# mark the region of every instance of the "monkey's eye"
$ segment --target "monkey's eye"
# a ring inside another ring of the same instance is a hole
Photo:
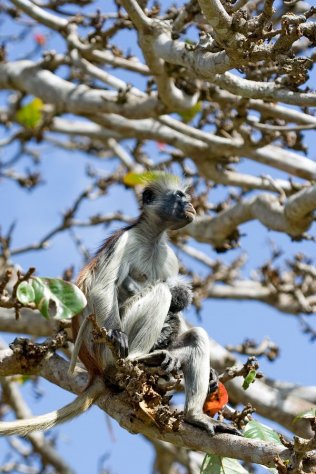
[[[143,200],[143,204],[149,204],[153,202],[155,196],[153,191],[150,189],[145,189],[142,196]]]
[[[181,191],[176,191],[175,194],[176,196],[181,198],[185,197],[185,194]]]

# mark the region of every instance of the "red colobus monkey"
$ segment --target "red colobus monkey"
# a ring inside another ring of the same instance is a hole
[[[175,177],[166,174],[148,184],[143,190],[140,216],[135,223],[114,233],[101,247],[94,258],[81,270],[78,280],[78,285],[86,295],[88,303],[83,313],[73,320],[74,336],[78,335],[73,358],[75,362],[77,352],[89,372],[91,385],[71,403],[60,410],[29,419],[0,423],[0,435],[19,434],[25,435],[33,431],[46,429],[75,417],[90,407],[102,393],[104,374],[113,367],[113,355],[105,344],[96,343],[93,338],[91,323],[87,318],[91,313],[95,314],[98,325],[106,328],[121,357],[132,359],[153,366],[162,366],[167,372],[177,368],[183,371],[185,386],[184,420],[205,429],[211,434],[218,432],[238,433],[234,428],[216,422],[203,412],[203,405],[207,396],[210,377],[210,351],[207,333],[201,328],[188,328],[179,312],[191,301],[190,289],[182,282],[177,280],[179,267],[177,258],[167,241],[167,231],[181,228],[194,220],[195,212],[185,188]]]

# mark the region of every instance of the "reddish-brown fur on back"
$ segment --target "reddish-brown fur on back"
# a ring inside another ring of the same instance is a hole
[[[98,366],[94,358],[90,354],[84,342],[82,342],[79,353],[79,358],[86,368],[89,374],[90,383],[97,375],[102,375],[102,370]],[[80,315],[75,316],[77,317],[72,318],[72,329],[73,341],[75,341],[79,330],[80,325],[79,321]]]
[[[79,273],[76,283],[79,288],[86,294],[87,292],[87,287],[86,282],[89,275],[93,272],[95,267],[96,267],[97,262],[97,258],[95,257],[83,267]]]
[[[83,340],[79,353],[79,358],[86,368],[89,374],[90,384],[96,375],[102,375],[102,370],[98,366],[95,359],[92,357]],[[83,267],[78,276],[77,281],[77,285],[83,292],[87,297],[87,279],[89,275],[93,272],[95,267],[97,263],[97,259],[93,258],[88,264]],[[72,333],[73,341],[75,341],[77,337],[80,326],[80,322],[81,314],[80,314],[72,318]]]

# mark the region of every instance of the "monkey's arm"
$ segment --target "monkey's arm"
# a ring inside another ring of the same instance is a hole
[[[81,317],[81,323],[76,338],[68,372],[73,373],[83,341],[88,341],[88,336],[91,329],[91,323],[87,318],[90,314],[94,314],[98,325],[107,329],[120,357],[126,357],[128,354],[128,340],[126,335],[122,331],[118,300],[118,287],[128,276],[129,267],[126,263],[122,264],[125,249],[127,241],[127,232],[125,232],[110,246],[106,246],[97,254],[93,265],[89,264],[82,270],[80,275],[79,280],[85,282],[84,287],[88,303]]]
[[[129,263],[126,254],[128,254],[127,244],[128,240],[128,230],[122,234],[113,237],[111,242],[106,242],[102,249],[98,253],[96,259],[96,264],[93,269],[93,277],[87,292],[88,308],[96,316],[96,320],[99,326],[103,326],[109,330],[121,330],[121,323],[118,300],[118,289],[129,274]]]

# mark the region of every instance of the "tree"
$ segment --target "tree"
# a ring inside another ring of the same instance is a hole
[[[119,223],[129,223],[135,213],[135,196],[141,176],[148,170],[165,170],[190,178],[198,216],[195,222],[170,237],[182,263],[182,272],[193,280],[194,307],[204,323],[210,318],[208,300],[233,300],[233,319],[238,321],[243,310],[237,301],[256,301],[276,310],[275,320],[286,314],[299,321],[304,332],[314,341],[316,336],[311,320],[316,311],[316,268],[308,254],[316,250],[313,225],[316,206],[316,165],[306,146],[311,143],[307,130],[315,130],[316,93],[310,89],[316,39],[315,7],[301,1],[239,0],[235,2],[215,0],[192,0],[176,4],[129,0],[101,2],[91,0],[63,1],[4,0],[0,6],[2,31],[0,52],[1,124],[0,172],[4,221],[1,234],[0,331],[31,336],[32,340],[18,339],[9,349],[3,343],[0,352],[2,384],[1,416],[12,411],[19,417],[27,417],[30,411],[19,391],[17,373],[33,381],[41,377],[71,392],[79,393],[88,381],[83,367],[71,379],[67,374],[69,348],[69,320],[44,319],[32,305],[23,305],[17,298],[17,282],[27,281],[36,268],[41,277],[53,268],[67,280],[72,280],[81,263],[89,257],[91,244]],[[180,424],[179,429],[168,429],[170,420],[157,427],[125,393],[115,396],[109,386],[98,405],[126,429],[147,436],[156,452],[155,470],[160,473],[174,473],[181,464],[186,472],[197,472],[203,458],[189,449],[211,454],[204,463],[205,472],[218,472],[222,457],[246,461],[250,473],[252,462],[275,468],[281,473],[306,473],[316,471],[315,405],[316,387],[295,385],[294,366],[287,369],[293,377],[288,383],[280,373],[276,379],[261,376],[255,357],[274,359],[280,349],[268,338],[258,344],[248,339],[228,348],[211,339],[213,364],[228,388],[231,406],[243,405],[247,408],[229,414],[242,429],[254,409],[282,432],[285,428],[290,439],[279,441],[270,431],[260,439],[260,427],[253,428],[255,439],[219,435],[212,438],[196,428]],[[51,438],[40,433],[29,436],[30,451],[39,454],[39,462],[25,454],[19,442],[11,443],[11,461],[3,465],[2,472],[72,472],[70,465],[58,452]],[[259,257],[256,242],[260,245],[268,230],[275,241],[265,262]],[[49,207],[65,209],[57,225]],[[213,336],[222,323],[218,317],[212,322]],[[229,342],[235,322],[230,327],[224,328]],[[243,236],[243,224],[247,224],[249,237]],[[70,192],[78,192],[70,205]],[[245,249],[249,250],[249,262],[246,266]],[[48,338],[43,344],[35,341],[40,337]],[[16,226],[12,224],[17,214],[20,218]],[[58,251],[48,249],[53,241]],[[9,204],[15,203],[18,209],[10,209]]]

